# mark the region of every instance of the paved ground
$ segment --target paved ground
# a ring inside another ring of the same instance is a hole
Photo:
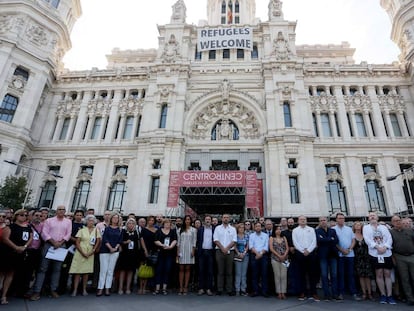
[[[366,301],[358,302],[347,300],[341,303],[335,302],[329,302],[299,301],[295,298],[291,297],[286,300],[281,301],[273,297],[269,298],[257,297],[253,298],[249,297],[239,297],[217,296],[211,297],[192,294],[185,296],[179,296],[175,294],[171,294],[167,296],[157,296],[149,295],[139,296],[134,294],[121,296],[114,294],[109,297],[96,297],[91,294],[87,297],[77,296],[79,297],[62,296],[56,299],[45,297],[35,302],[19,299],[10,298],[8,306],[0,306],[0,311],[70,311],[74,310],[89,311],[133,311],[131,310],[160,311],[164,310],[171,311],[196,310],[199,311],[220,311],[224,310],[229,311],[272,311],[287,310],[291,311],[302,310],[371,311],[394,310],[413,310],[414,307],[410,307],[403,303],[399,303],[395,306],[389,305],[382,305],[377,302]]]

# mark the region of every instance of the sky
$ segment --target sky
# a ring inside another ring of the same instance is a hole
[[[164,25],[169,23],[172,12],[172,6],[177,0],[81,0],[82,14],[75,25],[71,34],[72,48],[65,56],[63,60],[65,67],[71,70],[82,70],[94,68],[105,69],[107,65],[106,55],[110,54],[113,48],[120,48],[121,50],[134,49],[158,48],[158,35],[157,25]],[[380,0],[283,0],[284,19],[291,21],[297,21],[296,35],[296,44],[339,44],[347,40],[356,51],[354,55],[355,62],[358,64],[362,61],[375,64],[388,64],[398,60],[399,48],[390,40],[391,23],[386,12],[380,7]],[[207,19],[207,0],[184,0],[187,8],[187,23],[198,25],[199,20]],[[268,6],[269,0],[256,0],[256,16],[262,21],[268,21]]]

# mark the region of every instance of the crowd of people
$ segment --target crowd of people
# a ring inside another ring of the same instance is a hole
[[[321,216],[316,228],[309,226],[304,215],[299,216],[296,224],[293,218],[283,218],[276,224],[270,219],[259,218],[255,223],[249,220],[233,224],[229,214],[222,215],[220,224],[218,218],[207,215],[202,219],[193,219],[189,216],[172,220],[161,215],[138,219],[131,213],[124,219],[117,213],[105,211],[102,221],[98,221],[94,214],[94,210],[67,212],[65,206],[58,206],[53,217],[49,217],[49,210],[0,210],[0,271],[1,305],[8,304],[8,297],[13,294],[34,301],[39,300],[46,291],[54,298],[68,292],[74,297],[78,295],[86,296],[93,290],[97,297],[114,294],[129,295],[136,289],[137,294],[167,295],[174,292],[184,296],[194,292],[198,295],[261,296],[265,297],[274,296],[280,299],[296,296],[300,300],[310,299],[341,302],[345,299],[362,300],[377,300],[383,304],[396,304],[394,297],[405,300],[410,305],[414,305],[413,283],[414,279],[414,233],[411,219],[392,216],[390,225],[379,222],[377,213],[369,213],[367,222],[355,221],[352,225],[347,223],[344,214],[338,212],[332,220]]]

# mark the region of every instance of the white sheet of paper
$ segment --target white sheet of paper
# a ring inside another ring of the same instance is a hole
[[[64,261],[68,252],[68,250],[64,248],[58,248],[56,249],[52,247],[50,247],[47,252],[46,257],[48,259],[59,261]]]

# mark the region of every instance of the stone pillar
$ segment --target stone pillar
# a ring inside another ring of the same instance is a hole
[[[59,140],[63,125],[64,121],[64,117],[61,115],[59,115],[58,118],[57,124],[55,128],[55,130],[52,141],[55,143],[55,142]]]
[[[70,117],[70,121],[67,136],[65,141],[68,142],[70,140],[72,140],[74,128],[75,128],[76,121],[76,117],[75,115],[71,115]]]
[[[368,137],[371,139],[374,137],[372,129],[371,120],[370,122],[369,112],[368,110],[364,110],[363,114],[364,122],[366,129]]]

